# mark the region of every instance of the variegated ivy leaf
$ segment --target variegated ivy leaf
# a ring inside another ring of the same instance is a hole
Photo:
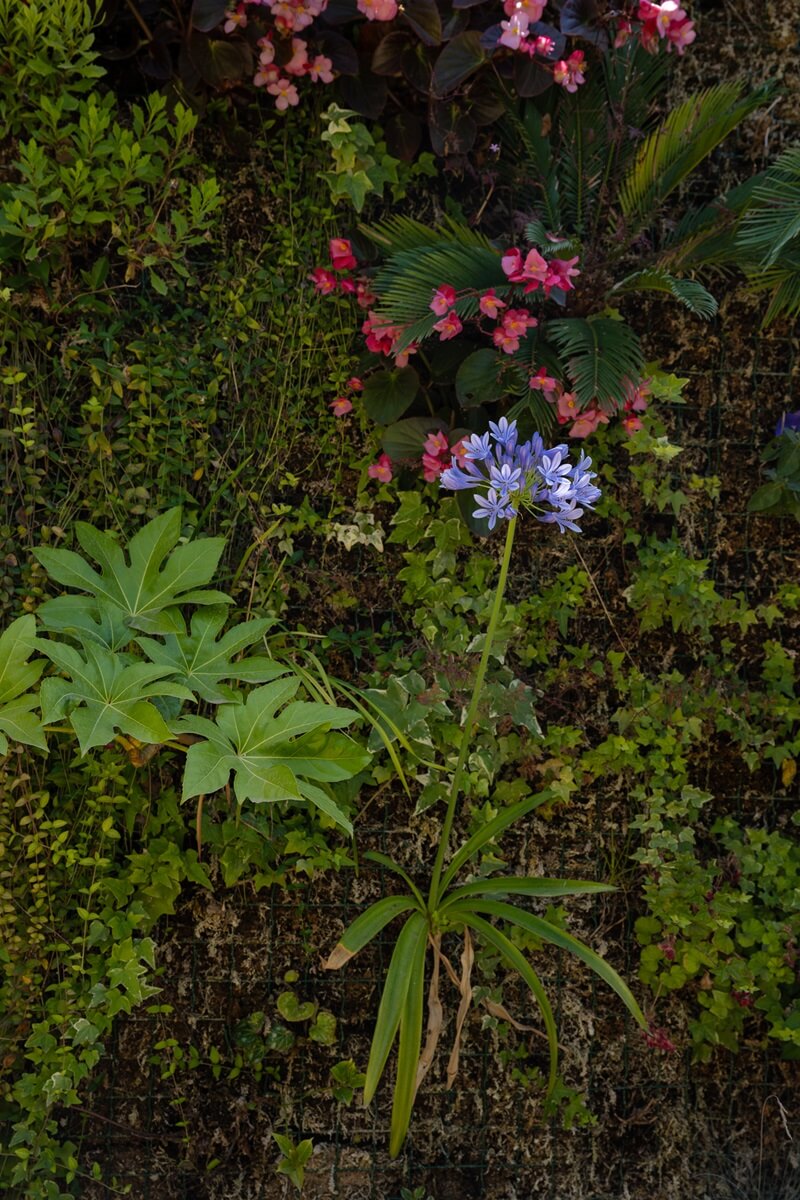
[[[38,610],[43,621],[71,621],[74,628],[81,629],[80,612],[90,606],[97,617],[99,601],[106,601],[120,609],[128,627],[147,633],[160,634],[182,632],[184,626],[177,606],[188,604],[205,605],[231,603],[224,593],[204,589],[215,571],[225,543],[222,538],[205,538],[178,545],[181,533],[181,508],[175,508],[149,522],[128,542],[127,557],[121,545],[111,536],[83,522],[76,522],[76,535],[81,548],[101,567],[99,572],[80,555],[70,550],[40,547],[34,552],[53,580],[66,587],[91,595],[95,604],[79,598],[63,598],[59,601],[48,601]]]
[[[112,741],[117,732],[133,737],[144,743],[163,743],[173,735],[152,699],[168,697],[192,701],[192,693],[181,685],[165,679],[171,672],[168,667],[136,662],[127,655],[106,650],[89,642],[83,645],[83,652],[62,643],[42,642],[42,650],[69,679],[49,677],[41,685],[42,717],[46,725],[66,718],[71,723],[83,754],[93,747],[104,745]]]
[[[270,619],[249,620],[229,630],[218,638],[227,618],[227,610],[220,605],[196,611],[191,622],[191,633],[166,634],[163,643],[147,638],[136,638],[137,642],[152,662],[170,668],[172,676],[202,699],[214,703],[237,701],[241,697],[229,687],[222,685],[222,680],[235,680],[248,684],[264,683],[286,673],[288,668],[263,655],[247,657],[234,663],[233,657],[260,640],[274,622]]]
[[[315,805],[351,834],[351,823],[319,783],[331,783],[351,778],[367,765],[371,757],[346,735],[332,731],[351,725],[357,713],[320,702],[292,701],[301,681],[295,676],[269,683],[252,691],[242,704],[222,706],[213,721],[203,717],[185,717],[178,723],[181,729],[201,736],[206,740],[191,746],[187,754],[183,785],[183,799],[215,792],[227,785],[233,772],[235,796],[239,802],[307,801]]]
[[[35,618],[30,614],[14,620],[0,637],[0,753],[5,754],[8,749],[8,739],[46,749],[46,743],[40,722],[32,710],[38,706],[39,696],[28,691],[38,681],[44,666],[44,659],[28,662],[31,653],[43,646],[37,638]]]

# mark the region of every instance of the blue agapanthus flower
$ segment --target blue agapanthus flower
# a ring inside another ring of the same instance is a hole
[[[800,433],[800,410],[793,412],[787,412],[782,414],[776,426],[775,433],[776,438],[786,432],[791,432]]]
[[[590,470],[592,460],[582,452],[576,464],[569,461],[567,445],[559,445],[546,451],[539,433],[519,445],[516,422],[501,417],[499,422],[490,422],[488,433],[472,435],[462,443],[461,466],[456,455],[440,477],[441,486],[451,490],[476,490],[474,517],[487,520],[489,529],[494,529],[498,520],[514,518],[523,508],[532,512],[541,523],[556,524],[561,531],[581,532],[579,522],[585,510],[593,508],[601,493],[594,483],[597,474]]]

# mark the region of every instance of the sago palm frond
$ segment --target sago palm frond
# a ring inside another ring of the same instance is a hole
[[[787,248],[780,264],[765,268],[755,268],[747,271],[749,286],[756,291],[771,291],[772,293],[767,311],[762,320],[762,328],[781,318],[794,318],[800,314],[800,246],[793,242],[792,248]]]
[[[522,103],[520,115],[510,107],[499,126],[500,139],[504,149],[504,157],[499,161],[502,168],[507,159],[521,171],[525,188],[532,190],[524,196],[526,205],[541,211],[550,229],[561,230],[563,225],[559,183],[551,137],[553,116],[550,110],[532,100]]]
[[[737,245],[746,258],[766,268],[775,264],[786,246],[800,235],[800,147],[793,147],[781,155],[760,178],[752,193],[752,198],[742,219],[738,232]]]
[[[595,208],[602,185],[608,174],[609,158],[613,156],[608,100],[602,75],[597,73],[573,94],[560,97],[559,132],[558,144],[555,152],[561,201],[561,209],[566,228],[581,234],[595,214]]]
[[[768,83],[743,98],[741,83],[732,82],[719,85],[693,95],[671,113],[667,119],[647,137],[640,147],[620,189],[620,204],[629,229],[637,229],[653,217],[666,196],[686,178],[744,118],[764,103],[774,90],[774,84]]]
[[[632,273],[613,287],[612,294],[621,294],[643,291],[656,291],[669,294],[696,315],[706,319],[713,317],[718,311],[717,301],[701,284],[693,280],[678,278],[661,268],[653,268]]]
[[[567,371],[578,398],[584,406],[595,398],[605,410],[612,411],[624,397],[626,382],[638,380],[644,363],[644,358],[638,338],[627,324],[613,319],[599,317],[594,319],[570,318],[548,321],[542,331],[543,336],[558,347],[562,360],[567,360]]]
[[[447,216],[437,227],[428,226],[417,220],[399,215],[393,215],[376,224],[368,226],[361,226],[362,232],[372,241],[379,245],[389,254],[416,249],[420,247],[434,247],[440,245],[443,235],[450,241],[458,245],[490,247],[489,238],[461,222]]]
[[[376,275],[375,288],[381,298],[378,311],[392,323],[406,326],[402,347],[430,335],[434,325],[440,318],[428,309],[434,290],[447,283],[458,292],[470,292],[456,301],[455,310],[462,319],[477,315],[479,293],[493,287],[499,296],[504,296],[512,289],[501,267],[501,256],[487,244],[467,245],[443,241],[440,233],[435,245],[424,245],[396,252]]]

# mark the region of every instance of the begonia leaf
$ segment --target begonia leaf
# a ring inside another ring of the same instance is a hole
[[[434,93],[441,97],[447,96],[482,66],[486,59],[486,55],[480,43],[480,34],[475,30],[469,30],[457,35],[445,47],[437,59],[432,78]]]
[[[433,46],[440,45],[442,38],[442,24],[438,8],[434,0],[405,0],[402,10],[403,16],[414,31],[426,45]]]
[[[404,414],[414,401],[419,390],[419,376],[412,367],[395,367],[380,370],[369,376],[364,385],[363,402],[365,410],[370,418],[379,424],[386,425],[395,421]]]

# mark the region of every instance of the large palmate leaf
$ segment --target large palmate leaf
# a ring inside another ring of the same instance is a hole
[[[9,740],[47,749],[40,721],[32,711],[39,704],[39,697],[29,691],[37,682],[44,667],[44,659],[28,662],[31,653],[43,647],[36,636],[35,618],[30,614],[14,620],[0,637],[0,753],[6,754]]]
[[[272,682],[251,692],[243,703],[221,707],[214,722],[203,717],[186,717],[179,722],[182,730],[201,735],[205,740],[191,746],[187,754],[183,785],[183,799],[214,792],[226,786],[233,772],[235,793],[240,804],[248,800],[258,803],[290,800],[313,803],[350,833],[352,825],[325,790],[315,785],[349,779],[369,763],[371,756],[346,735],[332,731],[347,727],[357,716],[356,712],[320,702],[291,701],[301,683],[295,675]]]
[[[224,546],[224,538],[200,539],[178,546],[181,533],[181,508],[175,508],[149,522],[129,542],[126,553],[114,538],[83,522],[76,522],[76,538],[87,555],[101,566],[99,572],[76,552],[39,546],[36,556],[54,580],[61,585],[91,595],[96,603],[104,600],[120,609],[130,627],[148,633],[180,632],[183,626],[176,606],[189,603],[202,605],[230,603],[230,598],[219,592],[204,589],[215,571]],[[86,598],[61,598],[55,619],[51,617],[53,601],[48,601],[39,609],[44,621],[54,619],[81,628],[85,623]]]
[[[163,677],[171,673],[169,668],[135,661],[125,654],[111,652],[90,642],[84,644],[82,653],[74,647],[55,642],[44,642],[41,649],[69,679],[49,677],[41,685],[42,716],[45,725],[67,718],[77,736],[82,755],[92,748],[110,743],[117,732],[133,737],[144,743],[158,744],[168,740],[173,733],[152,700],[158,698],[193,699],[192,693],[182,686]]]
[[[80,643],[92,643],[112,651],[123,649],[131,642],[131,630],[127,623],[124,611],[114,603],[104,599],[87,603],[86,597],[60,596],[46,602],[40,607],[37,613],[43,627],[47,632],[72,635]]]
[[[227,618],[227,609],[221,606],[212,606],[197,611],[192,618],[190,633],[166,634],[162,643],[150,638],[136,638],[137,642],[152,663],[169,668],[175,679],[190,689],[202,699],[212,703],[237,701],[240,697],[229,687],[224,686],[222,680],[234,680],[250,684],[265,683],[287,672],[288,668],[261,654],[234,661],[235,656],[262,639],[264,633],[275,623],[270,619],[261,619],[244,622],[219,636]]]
[[[638,379],[645,361],[638,338],[631,328],[622,322],[607,318],[583,319],[579,317],[546,322],[543,336],[556,344],[563,358],[568,359],[568,373],[575,391],[583,406],[595,398],[603,408],[610,410],[620,403],[625,394],[626,381]]]

